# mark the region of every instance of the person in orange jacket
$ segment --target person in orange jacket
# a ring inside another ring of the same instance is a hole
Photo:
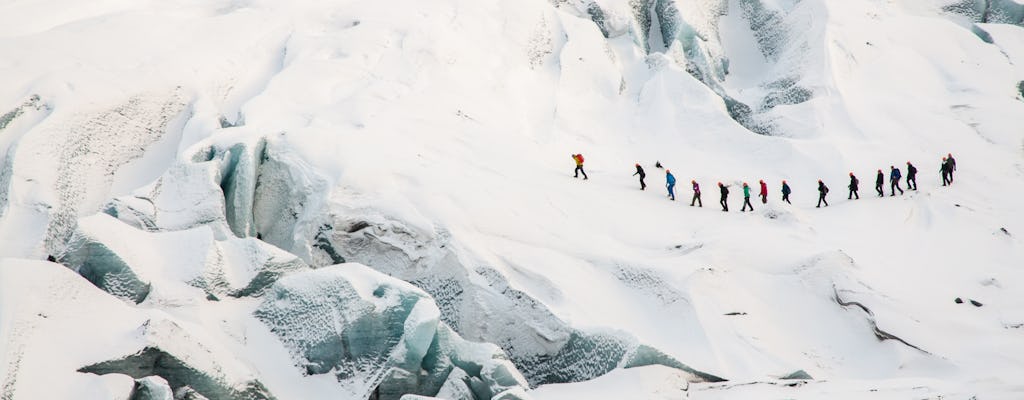
[[[588,179],[587,175],[583,169],[584,157],[580,154],[573,154],[572,157],[576,163],[576,167],[574,171],[574,178],[578,178],[579,174],[582,173],[585,180]]]

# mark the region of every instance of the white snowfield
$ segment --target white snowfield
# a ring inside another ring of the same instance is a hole
[[[1024,22],[1024,3],[1019,0],[446,0],[437,1],[39,0],[0,3],[0,400],[41,399],[766,399],[1024,398]],[[908,161],[918,168],[918,189],[890,194],[890,165],[907,175]],[[951,153],[958,162],[953,184],[943,187],[940,160]],[[658,161],[674,173],[677,200],[669,201]],[[851,171],[860,179],[859,200],[844,200]],[[741,213],[743,182],[750,184],[755,212]],[[829,185],[828,207],[816,208],[818,179]],[[583,153],[588,180],[573,177],[575,153]],[[703,207],[690,206],[692,179],[701,185]],[[728,214],[718,206],[720,181],[729,187]],[[647,172],[646,192],[632,175],[638,162]],[[877,171],[885,173],[883,198],[873,191]],[[782,180],[792,186],[791,204],[781,203]],[[769,186],[767,205],[757,197],[759,179]]]

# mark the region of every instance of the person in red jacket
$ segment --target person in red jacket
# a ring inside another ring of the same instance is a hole
[[[587,175],[583,169],[583,165],[584,159],[581,154],[573,154],[572,157],[576,163],[576,167],[574,171],[574,178],[578,178],[579,174],[582,173],[585,180],[588,179]]]
[[[759,181],[760,185],[760,192],[759,194],[762,200],[763,205],[764,204],[768,203],[767,202],[768,191],[766,183],[762,180]]]

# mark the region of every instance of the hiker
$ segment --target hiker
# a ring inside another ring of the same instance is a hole
[[[850,183],[848,187],[850,191],[848,198],[848,200],[856,196],[856,199],[859,199],[858,189],[859,185],[859,180],[855,176],[853,172],[849,172],[850,179]]]
[[[750,188],[745,181],[742,186],[743,190],[744,198],[744,203],[741,212],[746,211],[746,209],[749,205],[751,211],[755,210],[750,202]]]
[[[783,195],[782,200],[790,204],[789,196],[791,192],[791,189],[785,180],[783,180],[782,183],[782,193]]]
[[[905,192],[899,187],[899,182],[902,176],[899,169],[898,169],[891,165],[890,181],[891,189],[891,196],[895,196],[895,190],[899,190],[901,195]]]
[[[822,202],[824,202],[826,207],[828,206],[827,199],[826,201],[826,196],[829,190],[827,186],[819,178],[818,183],[819,198],[817,208],[821,207]]]
[[[574,177],[577,178],[581,172],[584,176],[584,180],[588,179],[587,175],[583,169],[584,157],[580,154],[573,154],[572,157],[576,163],[576,167],[574,171]]]
[[[952,153],[948,153],[947,157],[947,161],[950,165],[949,170],[949,179],[950,185],[953,181],[954,170],[955,172],[956,170],[956,164],[955,160],[951,154]]]
[[[694,193],[691,202],[690,206],[692,207],[695,201],[702,209],[701,193],[699,185],[695,180],[691,180],[692,188]]]
[[[727,187],[720,182],[717,183],[720,189],[721,194],[720,203],[723,208],[722,212],[728,212],[727,199],[729,191],[728,191]]]
[[[670,171],[671,170],[666,169],[666,186],[668,190],[668,195],[672,201],[675,201],[674,186],[676,182],[675,178]]]
[[[762,203],[766,205],[767,201],[768,192],[766,183],[762,180],[759,180],[760,186],[760,192],[759,194],[762,200]]]
[[[876,180],[876,184],[875,188],[878,194],[878,197],[884,197],[884,175],[881,169],[879,169],[877,175]]]
[[[950,165],[947,158],[943,156],[942,161],[940,168],[940,171],[942,175],[942,179],[943,181],[942,186],[946,186],[951,183],[950,174]]]
[[[639,179],[641,186],[641,190],[645,190],[646,186],[645,182],[644,181],[646,175],[645,172],[642,167],[639,163],[636,163],[636,172],[633,174],[634,176],[639,175]]]
[[[907,175],[906,182],[909,190],[917,190],[916,180],[917,168],[915,167],[908,160],[907,165]]]

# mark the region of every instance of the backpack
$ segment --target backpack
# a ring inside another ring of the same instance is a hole
[[[584,162],[584,158],[583,158],[582,154],[577,154],[577,158],[580,163],[582,164]]]
[[[855,177],[854,176],[853,183],[853,184],[855,187],[859,185],[859,179]]]
[[[826,194],[829,192],[829,188],[827,186],[823,186],[823,193]]]

